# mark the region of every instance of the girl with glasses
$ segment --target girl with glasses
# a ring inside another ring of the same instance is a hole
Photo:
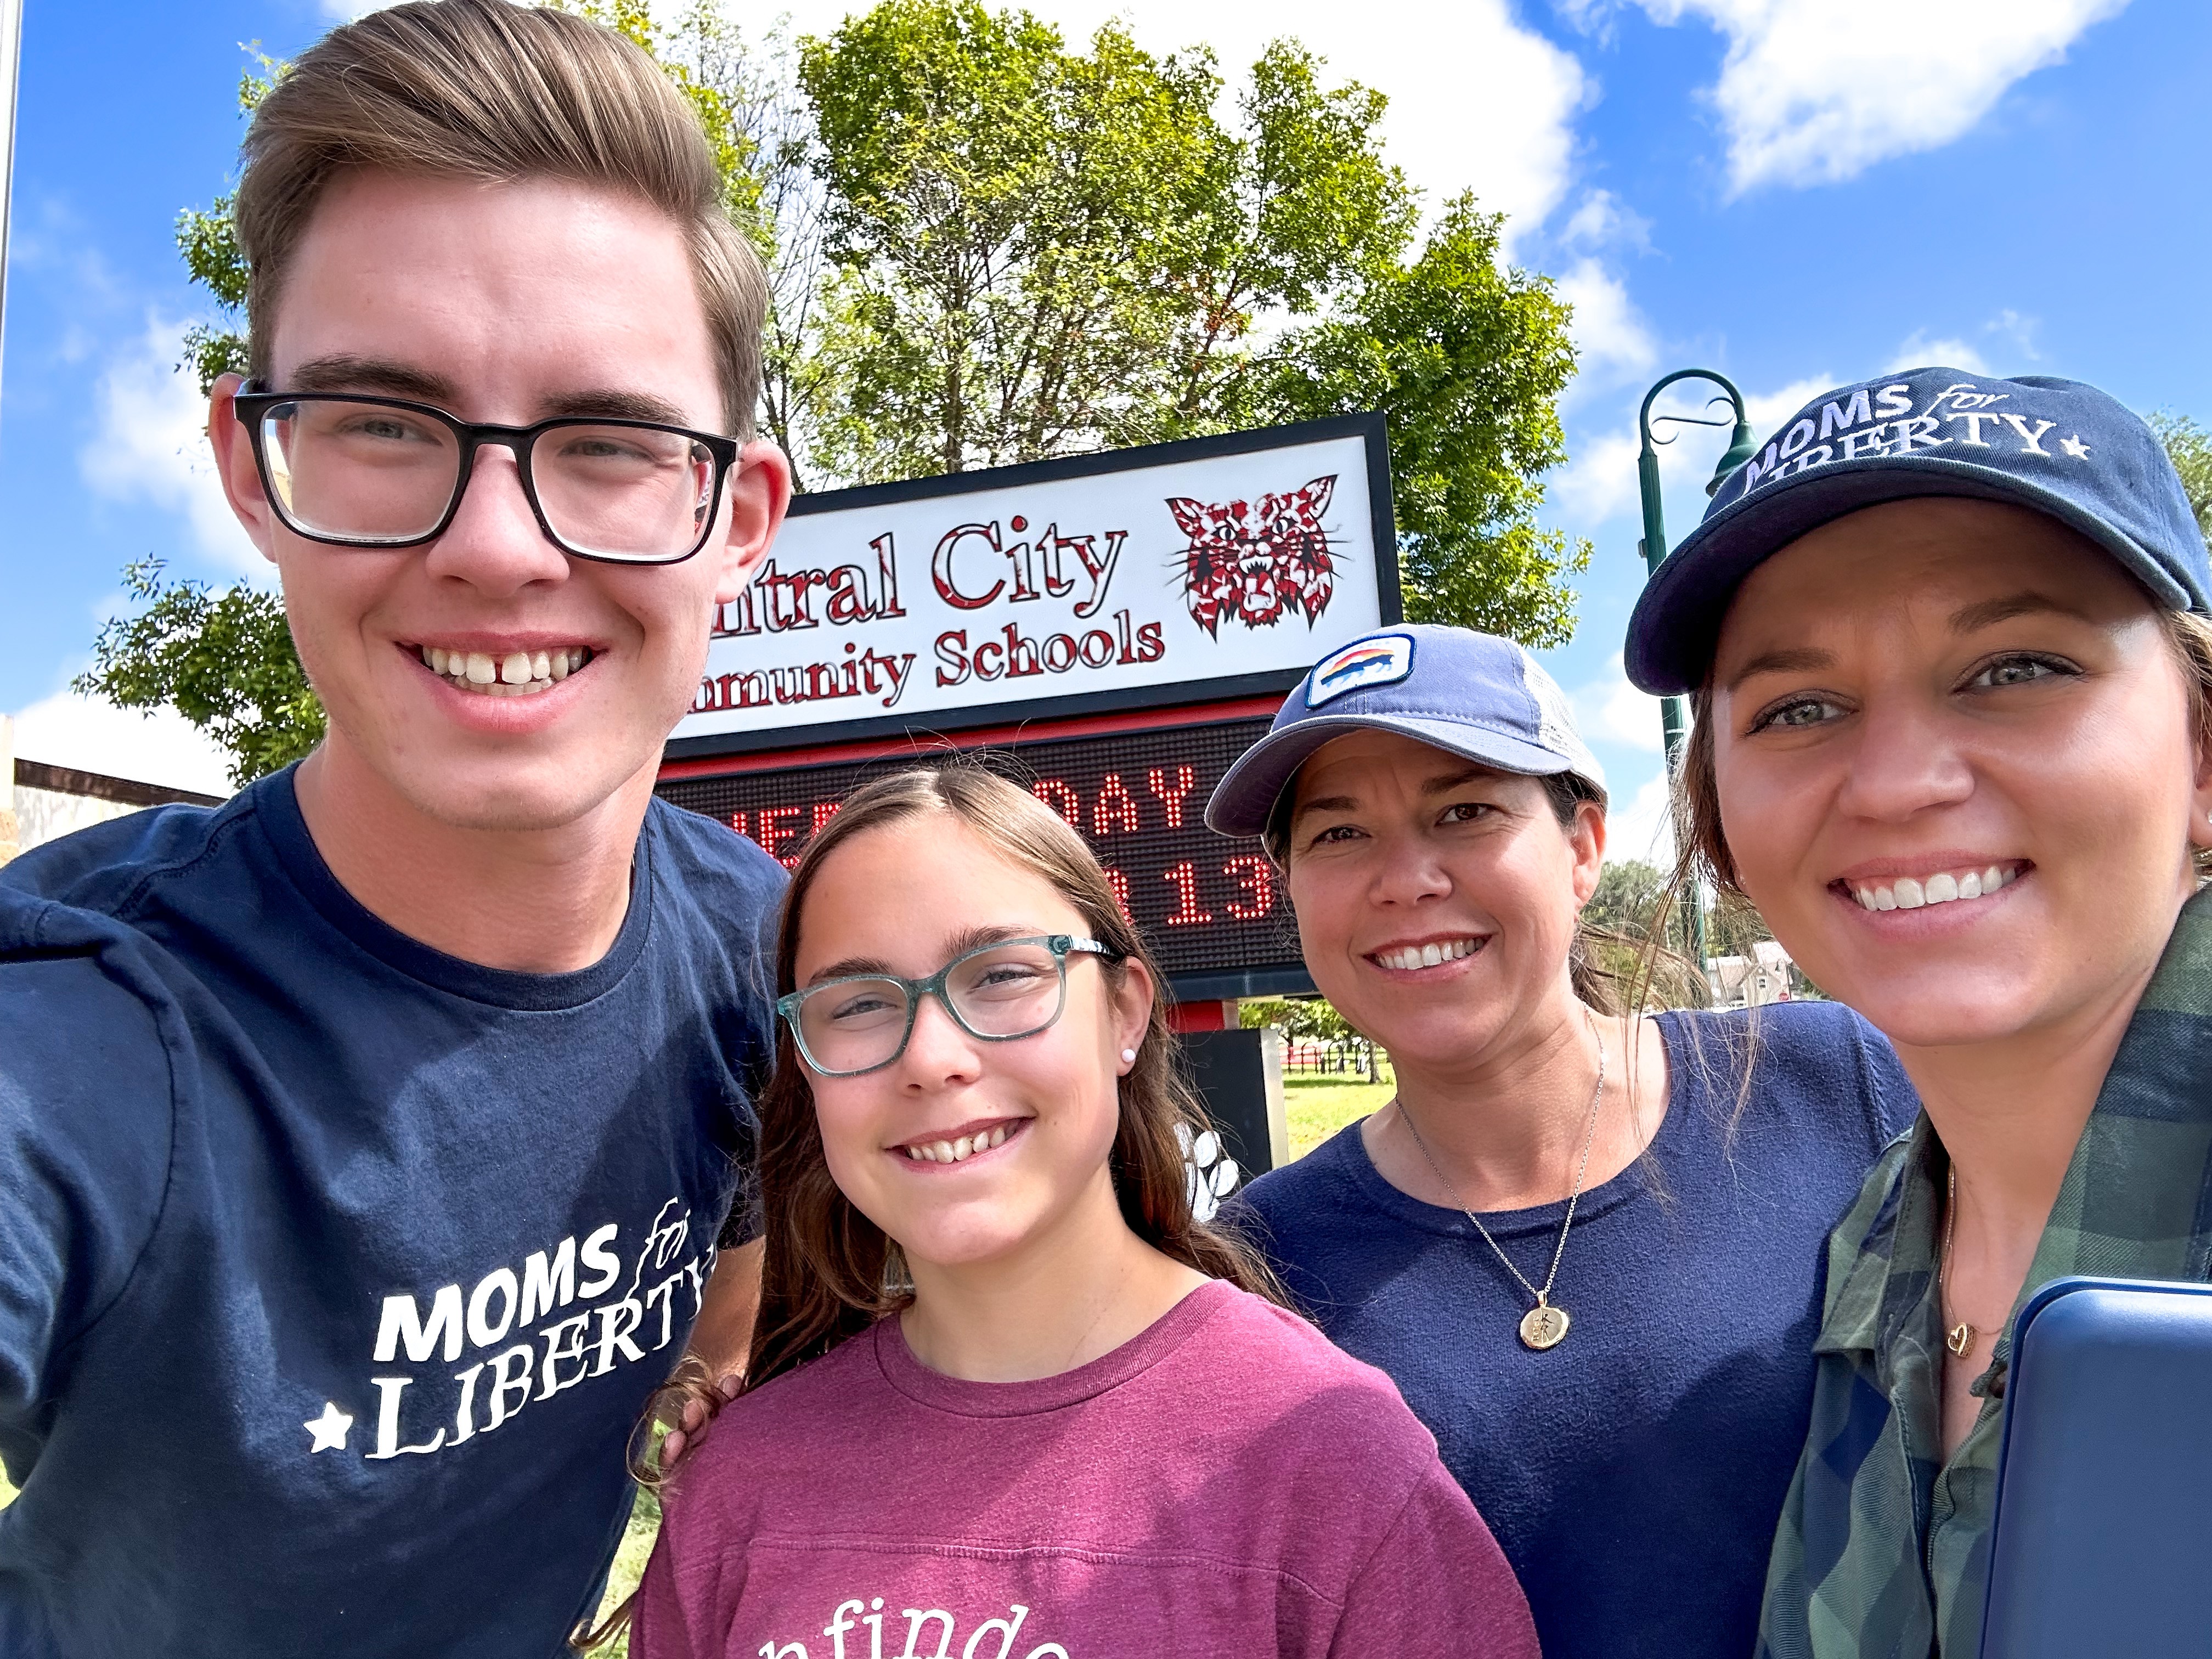
[[[1054,813],[1024,792],[978,769],[904,771],[860,790],[811,842],[796,869],[776,948],[783,1030],[777,1073],[762,1101],[761,1172],[768,1225],[763,1299],[744,1386],[666,1484],[664,1529],[635,1601],[631,1650],[641,1656],[758,1652],[775,1659],[1088,1659],[1171,1652],[1349,1656],[1444,1652],[1534,1659],[1536,1641],[1522,1594],[1488,1532],[1386,1378],[1342,1354],[1272,1298],[1272,1280],[1239,1244],[1193,1218],[1183,1146],[1203,1125],[1166,1028],[1158,978],[1091,852]]]

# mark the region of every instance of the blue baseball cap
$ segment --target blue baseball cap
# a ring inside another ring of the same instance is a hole
[[[1917,496],[1961,496],[2016,504],[2055,518],[2102,548],[2166,607],[2212,613],[2212,564],[2184,488],[2161,444],[2142,419],[2095,386],[2042,375],[2003,379],[1941,366],[1897,372],[1823,394],[1806,404],[1760,450],[1726,477],[1698,526],[1668,556],[1645,587],[1630,621],[1624,656],[1628,679],[1648,693],[1668,695],[1696,690],[1709,671],[1719,629],[1735,589],[1758,563],[1820,525],[1875,504]]]
[[[1509,640],[1458,628],[1410,623],[1376,631],[1337,648],[1317,663],[1279,711],[1268,734],[1232,764],[1210,798],[1205,813],[1207,826],[1224,835],[1249,837],[1263,832],[1279,797],[1306,759],[1328,741],[1352,732],[1371,729],[1399,733],[1501,771],[1534,775],[1573,773],[1603,791],[1603,770],[1577,732],[1566,697],[1554,680],[1521,646]]]

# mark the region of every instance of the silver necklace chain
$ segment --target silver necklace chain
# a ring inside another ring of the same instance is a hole
[[[1583,1187],[1607,1074],[1606,1054],[1594,1014],[1584,1006],[1585,1017],[1597,1047],[1597,1078],[1589,1104],[1583,1147],[1546,1281],[1540,1289],[1530,1282],[1504,1252],[1478,1215],[1462,1199],[1438,1164],[1400,1099],[1394,1097],[1393,1103],[1434,1175],[1459,1209],[1465,1214],[1512,1277],[1533,1297],[1539,1310],[1547,1307],[1560,1267],[1579,1195]]]

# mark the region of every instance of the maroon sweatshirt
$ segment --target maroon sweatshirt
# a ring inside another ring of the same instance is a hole
[[[1193,1659],[1276,1655],[1299,1659],[1535,1659],[1538,1646],[1523,1595],[1491,1535],[1387,1376],[1342,1352],[1295,1316],[1218,1280],[1197,1290],[1133,1341],[1079,1369],[1037,1382],[982,1384],[936,1374],[912,1357],[895,1317],[731,1405],[678,1472],[638,1601],[630,1651],[640,1659]]]

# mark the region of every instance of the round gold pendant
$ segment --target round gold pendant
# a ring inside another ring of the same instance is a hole
[[[1519,1334],[1523,1344],[1531,1350],[1546,1351],[1557,1346],[1567,1334],[1571,1322],[1565,1309],[1546,1304],[1530,1310],[1519,1322]]]

